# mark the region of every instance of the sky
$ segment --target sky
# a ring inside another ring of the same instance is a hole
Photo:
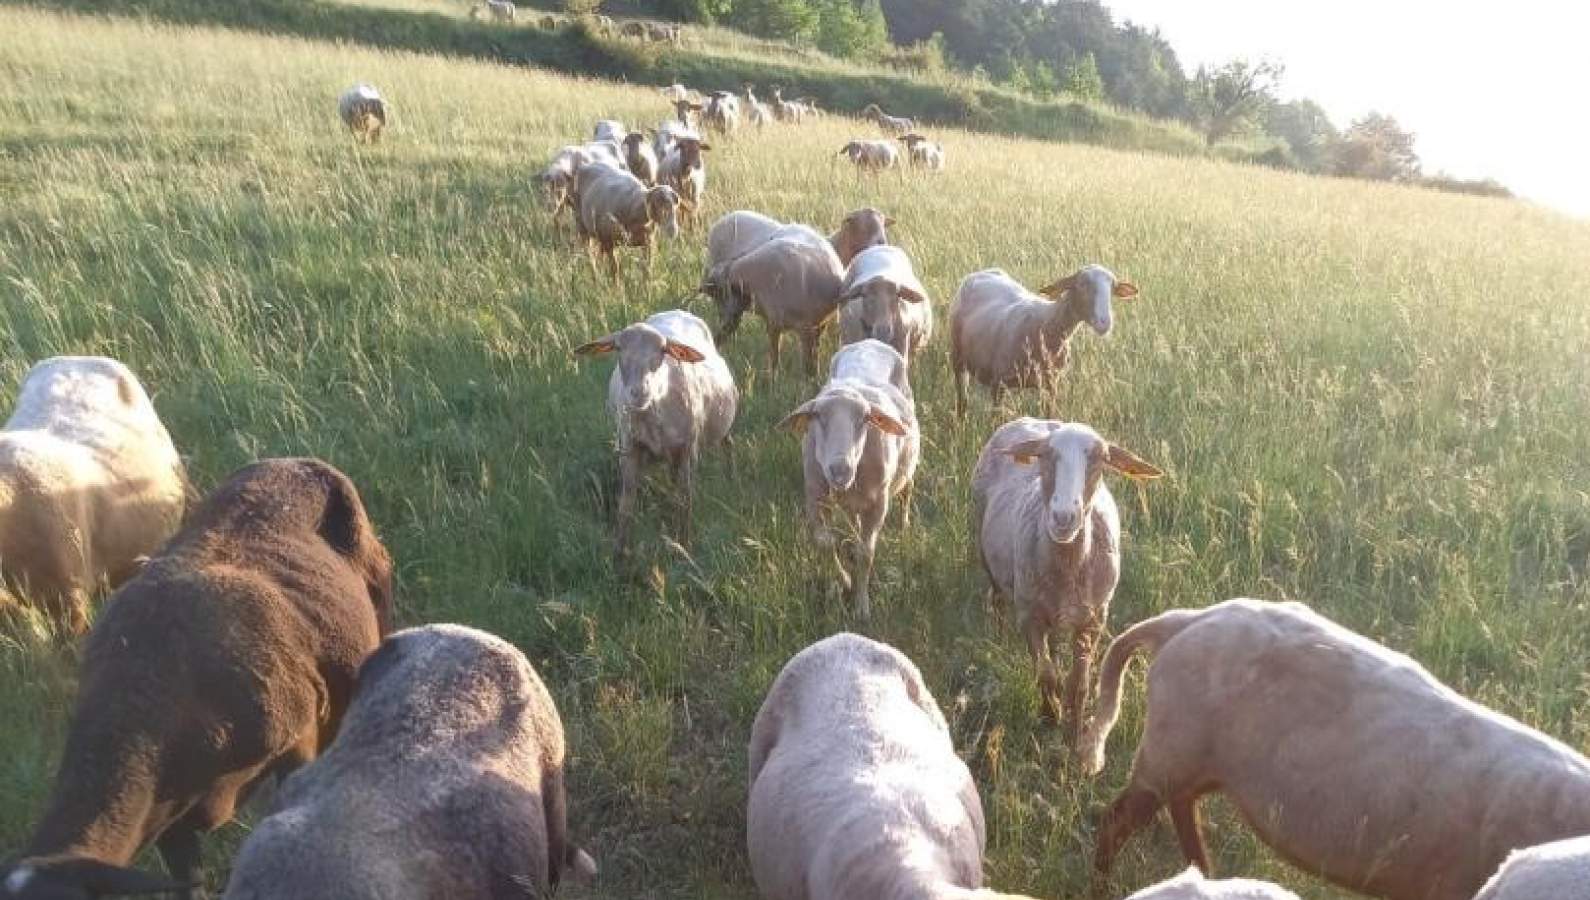
[[[1495,178],[1523,197],[1590,220],[1590,4],[1577,0],[1443,0],[1337,0],[1327,3],[1286,0],[1106,0],[1116,19],[1159,28],[1190,75],[1200,63],[1217,64],[1235,57],[1276,60],[1287,67],[1279,93],[1284,100],[1307,96],[1322,105],[1339,128],[1370,111],[1388,112],[1417,137],[1416,147],[1427,173],[1442,171],[1465,178]]]

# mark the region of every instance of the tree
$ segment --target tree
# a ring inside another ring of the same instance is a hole
[[[1299,167],[1311,172],[1324,172],[1330,170],[1334,146],[1339,137],[1338,131],[1325,112],[1316,102],[1306,99],[1271,105],[1264,114],[1263,127],[1267,133],[1285,142],[1293,159]]]
[[[1074,59],[1066,68],[1062,79],[1061,90],[1065,93],[1081,99],[1098,101],[1104,99],[1105,89],[1093,53],[1089,52]]]
[[[1207,144],[1211,146],[1249,126],[1274,100],[1274,92],[1284,71],[1280,64],[1269,61],[1254,64],[1239,58],[1211,72],[1201,67],[1190,86],[1188,104],[1203,131]]]
[[[1421,170],[1420,161],[1414,150],[1415,135],[1401,127],[1393,117],[1374,111],[1351,124],[1336,146],[1334,169],[1336,174],[1351,177],[1392,181],[1409,181],[1418,179]]]
[[[819,12],[804,0],[737,0],[731,14],[731,22],[744,30],[759,36],[785,40],[797,44],[809,44],[815,36],[819,22]]]
[[[851,58],[868,56],[881,51],[887,44],[887,31],[882,12],[875,0],[865,0],[859,8],[850,0],[823,0],[817,4],[819,19],[816,39],[819,49],[836,56]]]

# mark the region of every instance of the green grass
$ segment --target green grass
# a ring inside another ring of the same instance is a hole
[[[823,557],[800,535],[798,441],[774,425],[814,389],[792,366],[770,380],[760,326],[750,323],[726,350],[743,390],[736,478],[708,459],[697,499],[700,533],[692,557],[670,550],[655,532],[660,498],[646,505],[639,553],[654,564],[639,582],[614,576],[606,547],[613,488],[610,427],[601,408],[610,363],[575,362],[570,347],[671,304],[699,278],[702,234],[663,247],[651,278],[632,263],[622,290],[594,278],[585,259],[551,235],[528,178],[550,152],[607,116],[648,123],[666,114],[655,92],[450,58],[203,28],[107,21],[12,8],[0,12],[0,408],[31,361],[60,352],[113,354],[141,373],[202,490],[258,455],[319,454],[354,477],[399,565],[402,621],[459,621],[498,632],[523,648],[553,686],[571,738],[574,825],[605,867],[596,897],[740,898],[752,893],[743,853],[744,744],[763,691],[792,652],[854,622],[825,594]],[[1115,630],[1162,609],[1248,595],[1300,600],[1419,659],[1461,690],[1586,750],[1590,743],[1590,356],[1590,226],[1517,203],[1291,175],[1224,163],[945,132],[952,167],[940,177],[857,182],[831,155],[859,126],[836,119],[741,137],[710,153],[709,216],[744,206],[829,228],[845,210],[872,203],[890,212],[941,313],[963,274],[997,265],[1032,283],[1098,260],[1142,286],[1107,342],[1079,335],[1072,369],[1051,395],[1016,394],[955,421],[943,341],[930,345],[914,376],[925,439],[913,531],[885,530],[870,634],[899,646],[921,665],[980,784],[989,820],[988,881],[1045,898],[1085,893],[1095,814],[1122,784],[1142,711],[1135,686],[1105,774],[1094,783],[1069,772],[1055,731],[1041,722],[1030,668],[1005,611],[986,608],[966,529],[969,472],[980,444],[1002,420],[1028,413],[1086,421],[1170,471],[1143,490],[1121,484],[1126,569],[1110,620]],[[0,853],[20,846],[46,795],[73,685],[74,660],[22,630],[3,640],[0,674]],[[1340,896],[1272,858],[1225,809],[1216,810],[1210,833],[1221,871],[1274,878],[1313,898]],[[335,96],[356,79],[379,84],[397,111],[382,145],[358,148],[335,119]],[[1182,867],[1166,828],[1130,844],[1111,897]],[[219,875],[244,826],[209,844]]]

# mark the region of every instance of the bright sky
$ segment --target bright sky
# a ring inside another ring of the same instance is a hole
[[[1518,195],[1590,219],[1590,46],[1590,5],[1577,0],[1438,0],[1342,0],[1302,3],[1291,0],[1106,0],[1117,19],[1161,29],[1190,75],[1200,63],[1218,64],[1236,56],[1274,59],[1287,67],[1281,90],[1282,98],[1309,97],[1320,103],[1340,128],[1372,109],[1390,114],[1417,136],[1416,148],[1428,174],[1443,170],[1461,177],[1498,179]]]

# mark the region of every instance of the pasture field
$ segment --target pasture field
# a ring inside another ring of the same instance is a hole
[[[1139,670],[1103,776],[1080,779],[1053,727],[1042,722],[1031,669],[1007,610],[988,606],[967,531],[970,470],[981,444],[999,423],[1023,413],[1084,421],[1169,471],[1154,485],[1115,484],[1127,536],[1111,631],[1161,610],[1246,595],[1301,600],[1419,660],[1459,690],[1590,751],[1590,224],[1515,203],[1284,174],[1223,163],[942,132],[951,166],[943,175],[858,180],[833,154],[870,127],[842,118],[720,142],[709,155],[709,217],[739,207],[831,228],[846,210],[875,204],[900,220],[894,231],[933,293],[942,330],[913,373],[924,437],[911,532],[890,521],[880,548],[873,621],[863,628],[828,594],[825,561],[799,528],[799,443],[775,424],[815,389],[793,358],[769,378],[761,326],[751,318],[725,351],[743,390],[735,472],[713,457],[702,468],[692,553],[661,539],[662,496],[643,502],[639,578],[614,573],[606,543],[615,482],[603,399],[611,362],[574,361],[569,348],[677,302],[699,282],[704,232],[663,245],[649,277],[631,254],[620,289],[594,277],[585,258],[551,230],[529,178],[555,147],[585,136],[597,117],[653,124],[667,113],[655,91],[350,45],[0,8],[0,407],[32,360],[66,352],[120,357],[145,379],[200,491],[261,455],[320,455],[352,475],[399,566],[402,622],[457,621],[499,633],[522,647],[552,686],[570,736],[573,829],[604,866],[601,881],[574,897],[726,898],[752,895],[744,852],[745,742],[762,694],[789,655],[834,630],[857,629],[900,647],[921,666],[979,783],[989,823],[988,883],[1054,899],[1086,893],[1096,814],[1122,785],[1141,718]],[[1072,367],[1051,392],[975,398],[966,420],[955,420],[942,319],[961,276],[996,265],[1033,284],[1098,261],[1139,284],[1142,298],[1119,306],[1114,336],[1077,335]],[[75,684],[73,656],[25,616],[0,641],[0,855],[20,846],[47,793]],[[1217,802],[1208,833],[1220,871],[1275,879],[1312,898],[1343,896],[1277,861]],[[379,85],[395,111],[382,144],[357,147],[335,117],[336,95],[359,79]],[[1183,868],[1166,825],[1130,843],[1106,896],[1117,897]],[[208,843],[216,878],[248,825],[235,824]]]

